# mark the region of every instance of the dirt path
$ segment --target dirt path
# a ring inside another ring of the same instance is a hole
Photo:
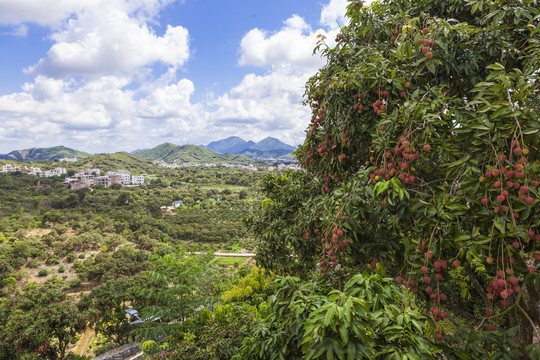
[[[72,352],[78,355],[85,356],[93,356],[93,353],[89,351],[89,347],[94,337],[95,333],[93,329],[88,328],[84,333],[80,339],[74,346],[72,350]]]

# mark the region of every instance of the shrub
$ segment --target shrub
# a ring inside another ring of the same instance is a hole
[[[49,274],[48,270],[44,269],[42,269],[38,272],[38,276],[43,277],[47,276]]]

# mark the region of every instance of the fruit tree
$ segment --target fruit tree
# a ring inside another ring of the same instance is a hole
[[[540,269],[540,120],[540,8],[536,0],[383,0],[364,7],[360,1],[351,1],[346,12],[350,22],[340,30],[333,45],[322,36],[316,49],[328,62],[307,82],[305,101],[313,110],[305,141],[296,154],[306,172],[264,178],[263,187],[267,197],[258,216],[251,219],[252,228],[264,239],[257,259],[268,268],[319,276],[336,287],[366,267],[395,278],[432,320],[434,332],[426,335],[435,343],[452,345],[447,338],[460,336],[465,344],[476,330],[501,334],[513,327],[522,355],[536,350],[532,339],[540,339]],[[298,261],[287,261],[292,254]]]

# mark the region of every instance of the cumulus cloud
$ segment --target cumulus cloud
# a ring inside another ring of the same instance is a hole
[[[15,1],[0,1],[0,25],[14,25],[24,23],[34,23],[42,26],[57,27],[67,19],[73,15],[85,11],[96,11],[101,9],[104,13],[110,9],[117,9],[142,20],[152,19],[162,8],[176,0],[94,0],[90,1],[72,0],[17,0]]]
[[[309,109],[302,105],[302,101],[306,82],[325,62],[318,54],[312,55],[320,34],[333,40],[338,30],[334,27],[314,29],[300,16],[294,15],[284,21],[283,27],[277,31],[272,32],[256,28],[249,31],[241,40],[239,52],[239,65],[249,65],[265,69],[266,73],[262,75],[246,74],[241,83],[212,103],[218,106],[218,110],[211,114],[212,126],[222,129],[223,133],[233,135],[240,131],[246,134],[253,134],[260,139],[269,135],[274,136],[294,144],[301,142],[304,137],[304,130],[309,121]],[[321,12],[330,23],[331,13],[334,19],[344,14],[346,8],[333,0]],[[332,44],[332,40],[326,40]]]
[[[346,24],[345,17],[346,8],[348,4],[348,0],[331,0],[323,9],[321,13],[320,22],[324,25],[332,29],[336,29]]]
[[[317,56],[311,56],[317,41],[317,34],[323,31],[314,32],[304,19],[296,15],[294,15],[284,22],[284,27],[277,32],[273,33],[256,28],[248,32],[241,41],[239,65],[250,65],[259,67],[278,66],[291,66],[299,68],[317,68],[321,63],[321,59]]]
[[[239,44],[238,65],[262,68],[262,73],[245,75],[238,84],[225,93],[217,96],[207,94],[206,100],[194,102],[196,83],[189,79],[177,79],[177,69],[186,65],[190,55],[188,30],[180,26],[167,26],[160,35],[151,29],[150,22],[171,0],[95,0],[91,2],[76,0],[21,0],[7,4],[0,0],[0,24],[20,27],[31,21],[52,28],[50,38],[53,43],[47,54],[34,65],[26,69],[26,73],[35,75],[34,80],[23,85],[21,91],[0,97],[0,141],[4,149],[18,149],[26,147],[64,145],[92,152],[127,150],[154,146],[162,142],[203,144],[226,136],[236,135],[257,141],[267,136],[274,136],[292,144],[301,143],[309,117],[309,109],[301,105],[305,83],[325,62],[319,55],[312,55],[319,33],[332,40],[337,32],[336,21],[345,13],[340,1],[332,0],[321,10],[321,28],[316,29],[296,14],[284,21],[280,29],[270,30],[255,28],[247,32]],[[156,62],[164,65],[164,73],[156,78],[149,75]]]
[[[307,75],[294,75],[284,70],[277,70],[262,76],[249,74],[244,77],[241,83],[226,94],[218,98],[213,104],[219,107],[217,111],[211,114],[211,120],[210,125],[214,128],[220,129],[220,133],[235,134],[249,138],[260,139],[269,135],[278,137],[290,143],[297,143],[296,138],[303,132],[309,112],[301,103],[303,90]]]
[[[59,141],[65,140],[74,147],[84,145],[82,149],[107,150],[133,149],[137,147],[153,146],[156,138],[171,136],[163,141],[187,141],[205,127],[206,113],[201,104],[191,104],[190,97],[194,90],[193,82],[183,79],[174,84],[162,87],[157,82],[154,90],[145,95],[136,90],[127,90],[125,86],[130,83],[129,77],[106,76],[81,84],[76,84],[71,80],[67,81],[39,76],[34,82],[25,84],[21,92],[0,96],[0,121],[8,131],[0,132],[1,142],[18,144],[16,148],[21,148],[21,139],[31,147],[37,143],[41,144],[49,138]],[[79,144],[76,139],[82,139]]]
[[[168,134],[177,134],[179,125],[186,129],[192,118],[197,126],[204,117],[194,115],[201,108],[189,102],[194,89],[193,83],[187,79],[176,81],[176,72],[189,58],[189,33],[183,26],[166,26],[161,34],[157,34],[150,25],[164,7],[175,0],[97,0],[91,1],[69,0],[19,0],[15,2],[0,1],[0,24],[27,29],[27,23],[34,23],[52,28],[48,37],[53,43],[46,55],[34,65],[25,69],[25,73],[35,75],[34,80],[23,85],[21,91],[0,97],[0,144],[21,149],[22,141],[29,147],[38,144],[56,145],[58,142],[75,146],[83,144],[84,149],[126,149],[148,145],[154,128],[158,128]],[[150,76],[156,63],[164,65],[164,73],[157,80]]]
[[[158,62],[175,67],[183,65],[189,56],[188,30],[180,26],[173,27],[168,26],[164,36],[157,36],[145,23],[141,23],[120,10],[110,9],[109,11],[91,12],[84,12],[76,19],[72,19],[60,30],[52,34],[50,38],[55,42],[48,52],[47,56],[25,71],[29,74],[42,74],[52,77],[64,77],[72,75],[81,75],[92,76],[110,74],[129,74],[138,68]]]

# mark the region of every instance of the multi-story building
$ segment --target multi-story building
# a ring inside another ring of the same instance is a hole
[[[127,171],[120,171],[116,172],[107,172],[107,174],[106,175],[110,177],[114,175],[120,175],[121,177],[121,184],[124,185],[130,185],[131,183],[131,174]]]
[[[98,168],[94,169],[89,169],[79,170],[78,175],[79,173],[79,176],[85,175],[87,176],[91,175],[95,176],[99,176],[100,174],[100,169],[96,169]]]
[[[111,185],[118,184],[122,185],[122,177],[123,176],[114,174],[112,175],[108,173],[107,175],[110,179],[111,183]]]
[[[84,184],[87,186],[93,185],[95,177],[92,175],[79,175],[79,182]]]
[[[15,172],[23,170],[21,166],[14,166],[10,164],[5,164],[7,165],[2,165],[2,171],[5,172]]]
[[[99,176],[94,178],[94,184],[96,185],[100,185],[105,187],[109,187],[111,184],[111,178],[108,176]]]
[[[134,185],[144,185],[144,176],[140,175],[134,175],[132,176],[131,177],[131,183]]]

